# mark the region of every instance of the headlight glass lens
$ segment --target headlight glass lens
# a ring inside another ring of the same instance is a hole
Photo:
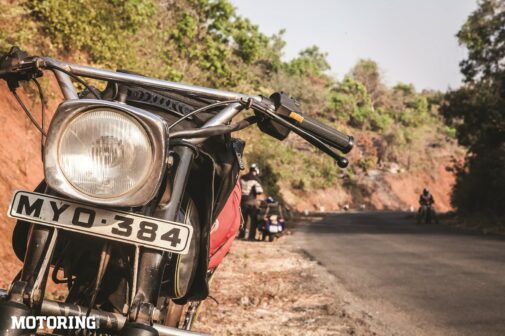
[[[118,197],[133,190],[143,182],[148,175],[153,162],[152,148],[148,135],[142,126],[134,119],[123,113],[110,109],[100,109],[83,113],[71,120],[63,132],[59,144],[59,160],[60,168],[68,181],[78,190],[93,197],[106,198]]]

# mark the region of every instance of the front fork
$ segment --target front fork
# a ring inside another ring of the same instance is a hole
[[[30,224],[30,228],[28,232],[27,245],[23,262],[23,267],[19,275],[11,285],[8,292],[9,300],[20,304],[24,304],[33,309],[40,308],[44,294],[51,260],[54,253],[59,232],[58,229],[36,224]],[[40,192],[50,193],[46,185],[42,184],[35,190]]]
[[[32,224],[29,233],[29,238],[22,270],[18,279],[13,282],[10,287],[7,295],[8,299],[0,304],[0,333],[14,336],[26,334],[26,330],[20,329],[12,329],[12,317],[31,316],[40,310],[43,300],[50,263],[55,248],[58,235],[58,230],[38,225]]]
[[[137,275],[135,292],[128,316],[130,321],[150,325],[153,323],[153,318],[160,289],[164,269],[169,255],[163,252],[146,248],[141,248],[138,268],[142,272],[136,272]],[[192,146],[178,145],[174,150],[178,158],[178,164],[172,184],[170,199],[162,218],[169,221],[177,221],[181,205],[185,192],[189,174],[193,160],[195,156],[195,150]]]
[[[11,329],[11,316],[28,316],[32,315],[40,309],[45,291],[47,277],[52,256],[54,252],[59,232],[55,229],[40,225],[34,224],[30,224],[27,236],[27,244],[23,261],[23,267],[21,271],[9,287],[7,292],[0,302],[0,334],[13,335],[20,335],[26,332],[20,329]],[[43,182],[34,190],[38,192],[48,192],[47,186]]]

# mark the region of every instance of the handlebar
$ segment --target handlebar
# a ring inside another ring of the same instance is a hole
[[[354,144],[354,140],[352,136],[349,136],[322,123],[312,118],[298,114],[295,116],[294,114],[291,118],[295,120],[301,128],[310,133],[316,134],[321,140],[332,147],[336,148],[345,154],[351,151]]]
[[[276,92],[269,98],[258,96],[253,96],[179,83],[172,82],[136,75],[100,69],[62,62],[49,58],[33,57],[16,47],[12,47],[8,53],[0,56],[0,78],[5,80],[13,92],[22,80],[30,80],[42,76],[42,69],[57,70],[79,81],[79,76],[104,80],[128,83],[158,89],[187,93],[191,95],[199,96],[221,101],[239,100],[245,102],[244,107],[252,107],[253,103],[257,107],[257,111],[262,113],[271,123],[265,123],[257,122],[261,130],[279,139],[284,139],[291,130],[299,135],[338,161],[341,167],[346,166],[348,161],[334,152],[331,148],[347,153],[353,148],[354,142],[353,138],[330,127],[310,117],[302,115],[299,102],[283,92]],[[64,79],[58,79],[61,87],[67,85]]]
[[[353,137],[343,133],[310,117],[301,114],[299,102],[288,96],[290,95],[283,92],[275,92],[270,98],[273,102],[276,109],[276,113],[286,119],[306,132],[310,133],[329,146],[335,148],[345,154],[351,151],[354,145],[354,141]]]

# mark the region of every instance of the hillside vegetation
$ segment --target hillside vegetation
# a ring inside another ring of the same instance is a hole
[[[78,1],[48,0],[14,1],[0,0],[0,51],[16,44],[31,52],[114,69],[125,69],[160,78],[245,92],[268,95],[277,90],[284,90],[300,100],[306,113],[353,135],[357,140],[357,148],[350,154],[351,166],[345,170],[339,169],[333,161],[294,136],[281,143],[255,130],[245,130],[239,135],[247,140],[246,158],[248,162],[258,162],[262,168],[263,179],[270,193],[300,207],[317,208],[319,203],[335,209],[345,203],[364,204],[379,208],[404,208],[415,204],[415,195],[424,185],[430,183],[437,187],[436,179],[446,178],[441,184],[445,186],[436,196],[445,199],[452,184],[452,173],[444,174],[462,155],[455,143],[455,129],[445,126],[438,110],[443,96],[440,92],[418,91],[412,84],[400,83],[390,86],[385,83],[378,64],[370,59],[360,60],[341,81],[328,75],[329,66],[325,53],[316,46],[309,46],[288,62],[283,57],[283,31],[269,37],[247,18],[239,15],[228,0],[190,0],[172,1],[150,0],[82,0]],[[313,202],[303,202],[307,195],[313,195],[326,189],[330,199],[315,197]],[[417,176],[406,189],[397,183]],[[388,178],[387,174],[404,174],[398,178]],[[445,210],[450,208],[448,202],[441,202]]]

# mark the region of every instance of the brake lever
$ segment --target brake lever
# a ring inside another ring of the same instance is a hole
[[[328,146],[326,144],[309,133],[305,131],[276,114],[267,98],[266,101],[261,103],[249,101],[249,107],[253,108],[253,110],[260,112],[267,115],[275,121],[294,132],[307,141],[331,157],[336,160],[337,164],[340,168],[346,168],[349,163],[348,159],[336,153]]]
[[[325,144],[321,142],[316,138],[312,136],[308,133],[300,129],[299,129],[294,128],[293,131],[294,132],[307,141],[330,156],[336,161],[338,166],[343,169],[347,167],[349,163],[348,159],[347,158],[336,153],[330,148]],[[314,141],[314,139],[316,140],[318,141]]]

